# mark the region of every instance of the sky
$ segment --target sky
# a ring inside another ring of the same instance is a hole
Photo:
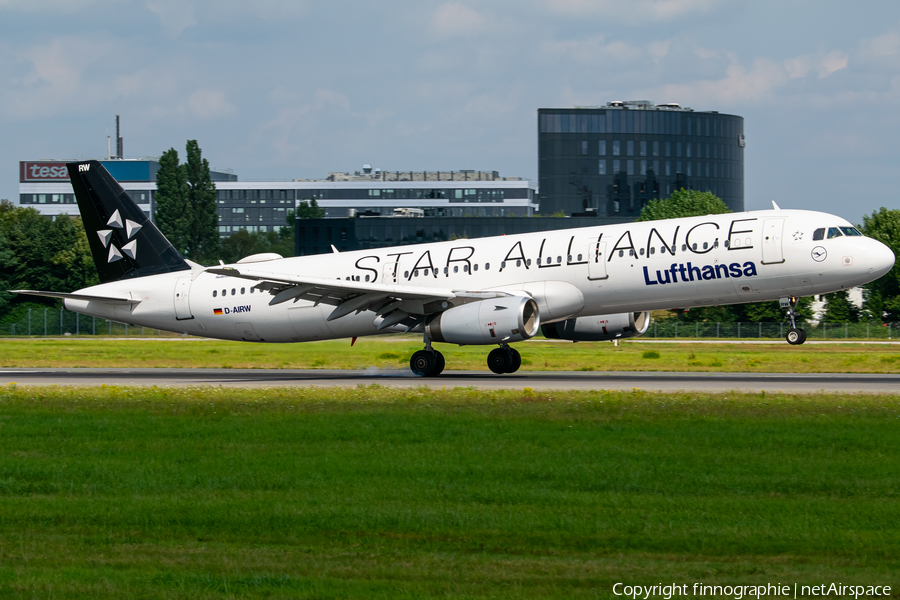
[[[537,108],[601,105],[612,100],[650,100],[743,116],[745,136],[745,209],[772,207],[826,210],[857,223],[880,207],[900,208],[894,181],[900,185],[900,1],[874,0],[856,3],[830,0],[501,0],[365,2],[337,0],[0,0],[0,198],[17,198],[19,160],[105,158],[108,135],[115,136],[115,114],[121,115],[125,157],[156,156],[173,146],[183,158],[185,141],[196,138],[213,168],[232,168],[241,180],[323,178],[331,171],[356,171],[365,163],[388,170],[485,170],[537,180]]]

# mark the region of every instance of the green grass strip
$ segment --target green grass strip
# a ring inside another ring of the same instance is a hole
[[[900,529],[900,396],[859,396],[656,394],[640,392],[565,392],[392,389],[376,386],[346,390],[307,388],[287,389],[41,388],[8,386],[0,390],[0,598],[609,598],[614,582],[649,584],[661,582],[759,585],[772,582],[897,584]]]
[[[421,338],[396,337],[387,339],[361,338],[351,348],[349,340],[290,344],[259,344],[191,339],[141,340],[93,339],[89,338],[4,340],[0,347],[0,367],[69,367],[128,368],[151,367],[185,368],[297,368],[348,369],[354,370],[371,368],[407,370],[412,353],[422,348]],[[851,343],[829,344],[809,344],[797,347],[781,342],[766,344],[717,343],[687,343],[681,344],[626,341],[615,347],[611,342],[571,343],[534,340],[515,345],[522,355],[522,371],[648,371],[838,373],[900,373],[900,345]],[[485,370],[488,347],[436,344],[451,370]]]

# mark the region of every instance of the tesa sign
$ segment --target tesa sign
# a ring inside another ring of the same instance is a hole
[[[69,176],[64,162],[28,162],[22,161],[20,164],[20,182],[60,181],[69,181]]]

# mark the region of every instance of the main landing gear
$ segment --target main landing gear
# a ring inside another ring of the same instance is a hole
[[[493,350],[489,353],[487,360],[487,364],[491,371],[497,374],[512,373],[516,372],[521,366],[521,356],[519,352],[507,345],[504,345]]]
[[[436,377],[442,372],[445,366],[445,360],[442,354],[438,351],[431,348],[430,343],[428,343],[425,349],[415,352],[410,359],[410,368],[416,376],[423,377]]]
[[[410,360],[410,368],[415,375],[421,377],[435,377],[441,374],[445,366],[444,356],[438,351],[432,348],[430,341],[426,337],[424,349],[414,353]],[[497,374],[514,373],[520,368],[522,360],[519,351],[504,344],[490,352],[487,359],[487,364],[491,371]]]
[[[791,345],[801,345],[806,341],[807,335],[805,330],[796,326],[796,308],[799,298],[795,296],[780,299],[780,304],[783,309],[787,309],[787,315],[791,322],[791,326],[786,335],[786,341]]]

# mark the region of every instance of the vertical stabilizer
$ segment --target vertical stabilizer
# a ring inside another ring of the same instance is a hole
[[[92,160],[66,164],[100,280],[104,283],[121,279],[171,272],[190,270],[190,266],[143,212],[130,198],[99,161]]]

